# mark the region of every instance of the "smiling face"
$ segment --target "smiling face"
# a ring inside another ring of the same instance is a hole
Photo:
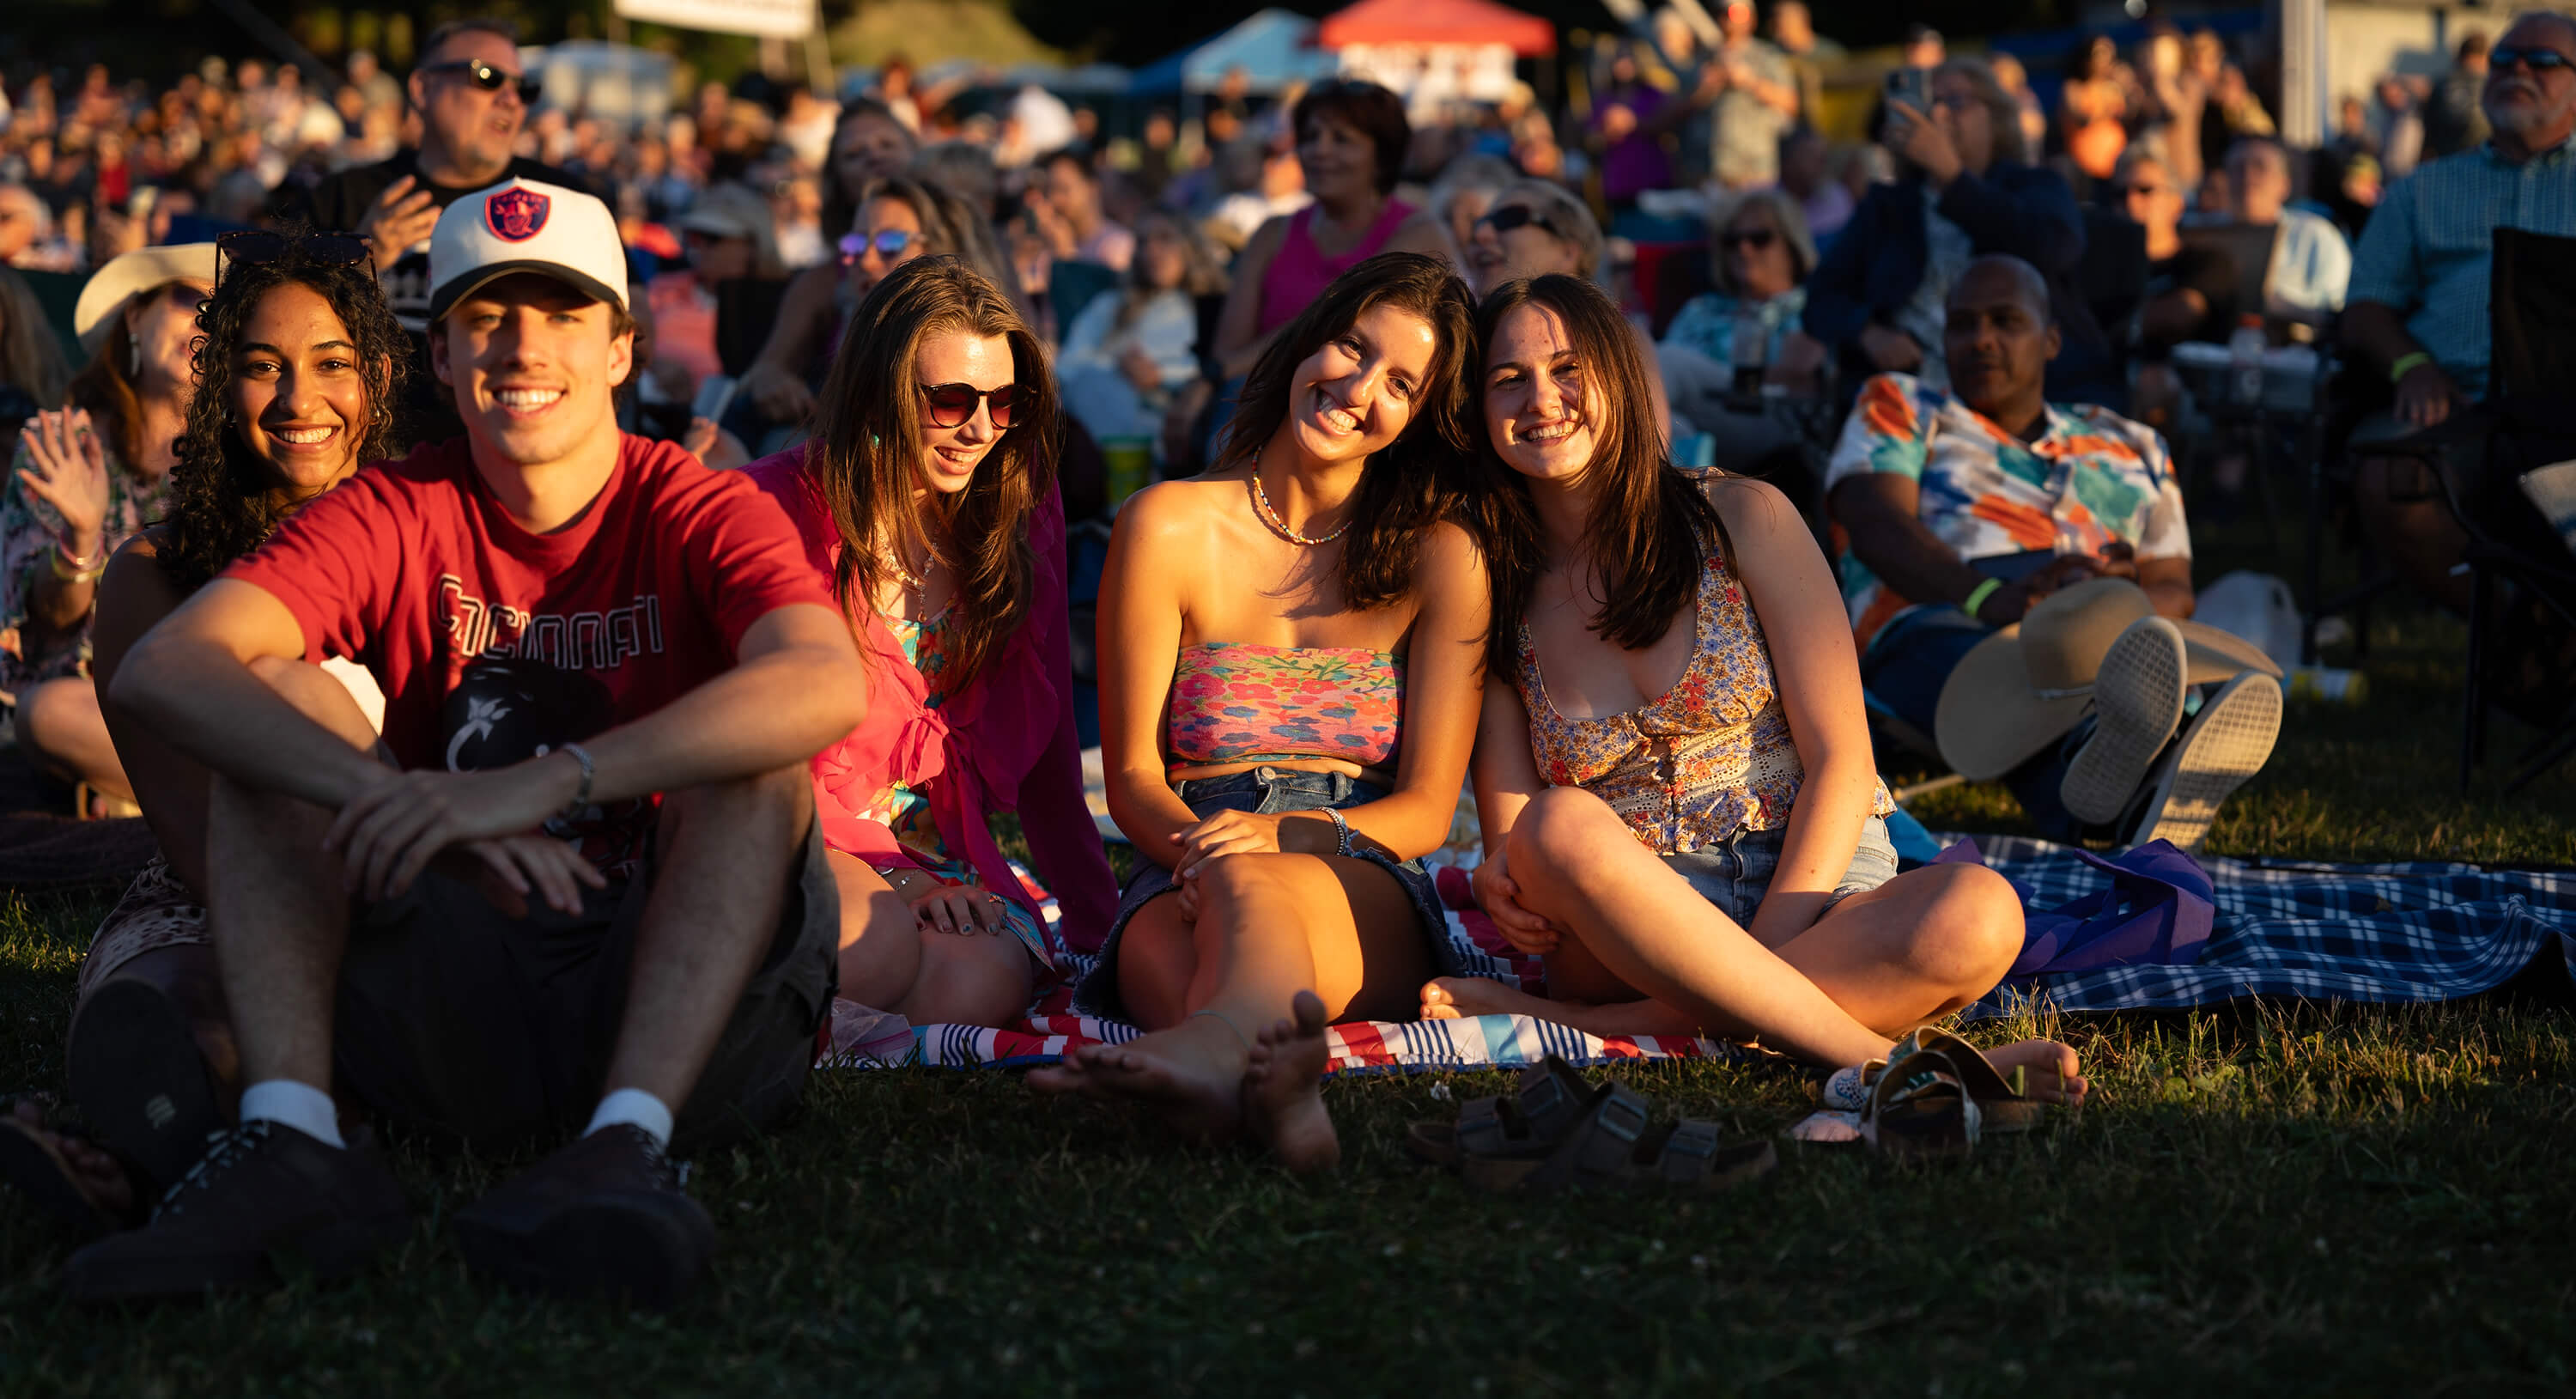
[[[192,346],[198,333],[197,316],[213,289],[206,283],[184,280],[171,283],[149,295],[133,298],[123,313],[127,328],[141,352],[141,374],[137,389],[146,397],[175,392],[183,398],[194,377]]]
[[[1290,380],[1290,403],[1282,429],[1310,459],[1331,464],[1358,460],[1392,445],[1410,423],[1438,355],[1438,337],[1432,326],[1419,316],[1381,303],[1362,313],[1346,331],[1322,344],[1297,366]]]
[[[615,433],[611,391],[626,378],[632,364],[632,334],[615,334],[613,308],[549,277],[533,273],[516,273],[493,281],[460,300],[430,336],[437,379],[451,386],[458,410],[477,446],[523,467],[562,461],[592,444],[600,433]]]
[[[1764,302],[1791,289],[1796,283],[1795,256],[1771,206],[1756,201],[1735,212],[1716,241],[1726,274],[1725,280],[1742,299]]]
[[[907,201],[883,195],[869,201],[861,212],[853,230],[864,240],[864,246],[848,263],[846,276],[851,292],[862,298],[895,267],[926,252],[921,217]],[[908,235],[901,250],[890,255],[881,250],[878,237],[890,231]]]
[[[916,461],[919,484],[929,492],[954,495],[968,489],[977,468],[1003,438],[1006,429],[994,422],[990,399],[979,397],[971,413],[954,426],[942,426],[933,419],[933,405],[922,389],[962,384],[981,393],[1012,387],[1018,380],[1010,342],[1003,336],[980,336],[954,329],[926,334],[915,357],[915,406],[923,435]]]
[[[1376,193],[1376,151],[1373,141],[1357,127],[1327,112],[1311,117],[1300,132],[1296,151],[1306,188],[1321,201],[1337,204],[1364,199]]]
[[[470,29],[454,35],[436,51],[425,55],[412,80],[413,95],[422,112],[425,139],[447,153],[452,164],[468,170],[497,170],[506,166],[527,112],[518,95],[515,80],[523,71],[516,46],[500,34]],[[467,70],[428,71],[438,65],[477,60],[513,77],[495,92],[476,86]]]
[[[1576,246],[1547,227],[1526,196],[1498,199],[1474,225],[1466,250],[1467,274],[1476,295],[1480,298],[1507,281],[1554,273],[1576,273],[1579,258]],[[1517,224],[1506,231],[1500,227],[1505,223]]]
[[[243,342],[234,353],[227,393],[235,430],[248,448],[269,463],[278,484],[292,500],[317,495],[355,470],[368,416],[367,383],[350,332],[327,300],[310,286],[289,281],[264,295],[244,323]]]
[[[1545,306],[1530,302],[1513,309],[1496,325],[1486,354],[1480,393],[1487,438],[1500,460],[1510,469],[1535,480],[1570,484],[1589,468],[1597,451],[1596,414],[1589,371],[1580,359],[1561,317]]]

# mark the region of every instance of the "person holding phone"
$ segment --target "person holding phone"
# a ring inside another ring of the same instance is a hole
[[[1890,76],[1879,139],[1900,167],[1897,182],[1873,187],[1809,279],[1804,327],[1833,352],[1848,384],[1891,371],[1915,376],[1936,389],[1947,388],[1942,339],[1948,293],[1971,259],[2009,253],[2042,274],[2063,348],[2048,365],[2047,387],[2051,397],[2124,406],[2127,392],[2104,336],[2074,282],[2085,245],[2083,219],[2063,178],[2028,162],[2015,104],[1981,62],[1953,59],[1932,68],[1905,68]]]
[[[1946,298],[1943,348],[1948,388],[1899,372],[1869,379],[1827,468],[1828,508],[1851,540],[1840,577],[1872,706],[1918,737],[1941,732],[1941,696],[1969,653],[2058,593],[2103,578],[2134,584],[2155,617],[2182,622],[2194,612],[2188,520],[2170,458],[2160,434],[2099,405],[2051,402],[2044,369],[2064,345],[2043,277],[2020,258],[1991,254],[1966,263]],[[2153,792],[2172,792],[2166,757],[2203,753],[2193,734],[2260,730],[2261,684],[2215,695],[2183,726],[2183,634],[2147,625],[2111,647],[2169,645],[2172,665],[2129,667],[2104,654],[2078,688],[2091,690],[2091,715],[2143,715],[2136,732],[2070,711],[2064,736],[2002,774],[2044,837],[2066,840],[2107,828],[2131,845],[2166,834],[2187,845],[2207,828],[2168,827]],[[2271,741],[2266,736],[2237,782],[2259,767]],[[2085,747],[2104,733],[2115,740],[2086,760]],[[2277,725],[2278,687],[2268,697]]]

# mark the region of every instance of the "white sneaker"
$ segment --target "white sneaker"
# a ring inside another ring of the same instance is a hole
[[[2152,774],[2141,812],[2132,830],[2131,846],[2162,838],[2187,853],[2198,849],[2226,798],[2263,767],[2275,745],[2284,707],[2279,682],[2266,673],[2248,670],[2229,680],[2202,708]]]
[[[2183,713],[2186,666],[2185,643],[2178,627],[2158,615],[2134,621],[2112,644],[2100,665],[2091,691],[2096,730],[2075,754],[2061,783],[2060,799],[2070,813],[2090,826],[2114,823],[2128,809],[2177,728]]]

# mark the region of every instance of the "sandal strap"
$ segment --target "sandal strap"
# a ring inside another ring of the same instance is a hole
[[[1658,1156],[1656,1171],[1663,1181],[1672,1184],[1695,1184],[1713,1170],[1721,1138],[1716,1123],[1695,1119],[1686,1119],[1676,1124],[1664,1142]]]
[[[1470,1100],[1462,1107],[1455,1129],[1456,1146],[1462,1155],[1496,1155],[1511,1149],[1510,1125],[1503,1116],[1503,1100],[1493,1095]]]
[[[1511,1095],[1473,1099],[1462,1108],[1455,1137],[1463,1155],[1525,1158],[1550,1151],[1583,1117],[1595,1092],[1572,1066],[1553,1053],[1522,1072]]]
[[[1621,1082],[1614,1081],[1597,1092],[1587,1114],[1548,1165],[1553,1168],[1562,1163],[1565,1176],[1589,1180],[1611,1179],[1624,1173],[1633,1165],[1639,1140],[1646,1134],[1651,1118],[1651,1105]]]

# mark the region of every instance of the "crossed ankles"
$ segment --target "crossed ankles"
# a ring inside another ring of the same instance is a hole
[[[1327,1011],[1312,991],[1299,991],[1292,1001],[1291,1014],[1249,1034],[1229,1016],[1208,1010],[1190,1016],[1177,1025],[1123,1044],[1087,1044],[1068,1053],[1061,1064],[1031,1071],[1030,1084],[1040,1091],[1138,1103],[1187,1141],[1225,1145],[1247,1137],[1268,1148],[1284,1167],[1299,1174],[1330,1169],[1340,1160],[1338,1139],[1320,1095],[1320,1081],[1327,1064]]]

